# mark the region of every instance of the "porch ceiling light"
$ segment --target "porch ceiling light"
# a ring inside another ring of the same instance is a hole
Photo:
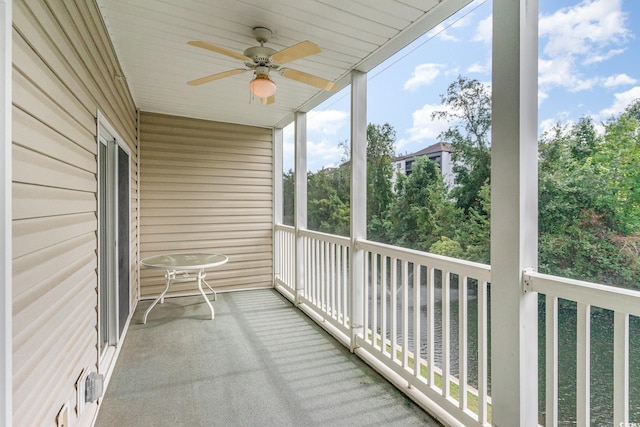
[[[251,93],[260,98],[267,98],[274,95],[276,90],[276,84],[269,78],[268,74],[257,74],[255,78],[250,82],[250,89]]]

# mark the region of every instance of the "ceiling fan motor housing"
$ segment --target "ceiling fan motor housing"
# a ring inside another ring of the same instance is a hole
[[[270,66],[273,62],[271,61],[270,56],[277,52],[277,51],[268,47],[262,46],[254,46],[256,47],[251,47],[245,50],[243,54],[247,57],[253,60],[252,66]]]

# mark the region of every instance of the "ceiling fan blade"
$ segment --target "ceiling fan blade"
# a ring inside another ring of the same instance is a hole
[[[308,41],[304,41],[294,45],[286,48],[271,55],[271,59],[276,62],[280,64],[285,64],[308,56],[317,54],[321,52],[319,46],[312,42]]]
[[[234,69],[223,72],[207,76],[200,78],[187,82],[187,84],[194,86],[199,85],[227,77],[243,73],[249,70],[245,69]]]
[[[237,59],[244,62],[247,61],[251,62],[251,59],[243,55],[209,43],[201,41],[188,41],[188,44],[194,46],[209,50],[218,53]]]
[[[310,85],[326,91],[334,91],[337,87],[337,83],[321,78],[317,76],[302,72],[297,70],[284,68],[279,71],[281,75],[287,78],[298,81],[302,83]]]
[[[270,105],[274,103],[275,101],[275,95],[273,95],[267,98],[261,98],[261,104],[264,105]]]

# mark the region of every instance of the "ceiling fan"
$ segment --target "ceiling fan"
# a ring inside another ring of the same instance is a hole
[[[246,68],[234,69],[192,80],[186,83],[194,86],[243,73],[250,70],[254,70],[254,77],[249,84],[251,93],[260,98],[263,104],[272,104],[275,100],[276,83],[268,77],[271,70],[284,77],[328,91],[333,91],[338,87],[336,83],[311,74],[296,70],[282,67],[282,65],[302,58],[320,53],[320,49],[314,42],[304,41],[279,51],[263,46],[269,40],[272,34],[270,29],[263,27],[254,27],[252,33],[261,46],[250,47],[240,54],[203,41],[189,41],[188,44],[228,56],[243,61]]]

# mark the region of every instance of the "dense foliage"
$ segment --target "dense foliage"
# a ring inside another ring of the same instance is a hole
[[[539,141],[539,269],[543,272],[595,282],[640,289],[640,99],[630,105],[620,117],[613,117],[598,127],[589,116],[572,125],[557,125]],[[367,129],[367,218],[369,239],[401,246],[484,263],[490,263],[490,150],[491,102],[489,89],[476,80],[459,77],[442,97],[442,110],[434,114],[450,120],[450,128],[440,135],[441,141],[450,143],[454,150],[455,187],[447,189],[435,162],[422,158],[417,161],[410,176],[399,175],[395,187],[391,189],[395,138],[395,131],[389,124],[379,125],[370,124]],[[349,235],[349,212],[350,164],[347,149],[341,166],[308,174],[308,228],[339,235]],[[284,177],[285,218],[291,218],[293,186],[293,174],[290,170]]]

